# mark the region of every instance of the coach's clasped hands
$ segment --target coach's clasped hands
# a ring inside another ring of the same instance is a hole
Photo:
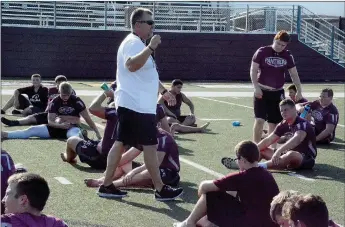
[[[149,44],[149,48],[150,47],[155,50],[161,42],[161,38],[160,35],[154,35],[151,39]]]

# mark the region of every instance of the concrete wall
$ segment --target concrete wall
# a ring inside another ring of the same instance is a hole
[[[39,73],[45,78],[53,78],[59,74],[64,74],[70,79],[88,79],[111,80],[115,78],[116,70],[116,56],[117,48],[128,32],[88,30],[70,30],[31,28],[14,28],[2,27],[1,42],[1,49],[2,63],[1,69],[3,78],[18,77],[28,78],[32,73]],[[161,80],[171,80],[175,78],[186,80],[220,80],[233,81],[240,80],[244,81],[249,80],[249,68],[253,53],[261,46],[271,44],[273,35],[223,34],[185,33],[159,33],[162,37],[162,43],[156,53],[156,59],[160,74]],[[289,48],[294,55],[298,70],[302,81],[345,81],[345,69],[339,66],[303,44],[298,42],[295,35]]]

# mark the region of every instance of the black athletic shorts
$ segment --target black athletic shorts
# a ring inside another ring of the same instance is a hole
[[[19,108],[17,109],[22,110],[23,110],[30,106],[31,104],[32,106],[31,102],[23,95],[21,93],[18,97],[19,104]],[[30,108],[32,112],[30,113],[33,114],[42,112],[46,111],[45,110],[35,106],[34,106]]]
[[[160,175],[162,180],[164,184],[175,187],[179,185],[180,179],[179,173],[173,170],[166,168],[159,168],[160,172]],[[132,161],[132,169],[136,168],[142,165],[140,162]]]
[[[117,111],[118,117],[118,121],[116,131],[116,140],[128,145],[132,145],[133,146],[138,144],[141,145],[157,145],[157,135],[156,118],[155,114],[149,114],[139,113],[129,109],[122,107],[118,107]]]
[[[284,89],[273,91],[264,90],[262,89],[263,94],[261,99],[259,99],[254,96],[254,110],[255,118],[258,118],[263,119],[269,123],[273,123],[276,124],[282,121],[282,117],[280,111],[279,105],[280,101],[284,100],[285,98],[285,94]]]
[[[87,140],[83,140],[78,143],[76,147],[76,152],[78,155],[81,162],[84,163],[88,164],[91,168],[98,169],[105,169],[107,164],[107,156],[103,155],[97,151],[97,146],[99,142],[100,141]]]
[[[49,134],[51,138],[62,139],[68,139],[67,137],[67,133],[69,130],[70,129],[66,129],[56,128],[52,127],[47,124],[48,125],[46,125],[49,132]],[[76,125],[75,127],[77,127]]]
[[[48,113],[46,112],[40,112],[42,113],[37,113],[33,114],[33,116],[36,120],[36,124],[39,125],[44,124],[48,124]]]
[[[307,154],[302,153],[303,159],[301,165],[298,169],[312,169],[314,167],[315,163],[315,158],[310,155],[305,155]]]
[[[220,227],[236,227],[245,226],[243,222],[245,215],[244,210],[239,200],[231,195],[230,195],[225,192],[218,191],[216,192],[210,192],[206,193],[206,197],[207,215],[209,221],[216,225]]]

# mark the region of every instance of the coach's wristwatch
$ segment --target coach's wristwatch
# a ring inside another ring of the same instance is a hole
[[[161,93],[161,95],[163,95],[167,92],[169,91],[166,89],[164,89]]]

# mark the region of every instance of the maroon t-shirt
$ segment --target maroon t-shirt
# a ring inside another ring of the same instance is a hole
[[[282,88],[285,82],[285,71],[294,67],[295,67],[294,58],[289,50],[284,50],[279,53],[273,50],[272,46],[266,46],[258,49],[253,56],[252,61],[259,64],[258,81],[260,84],[268,86],[275,88]]]
[[[278,227],[278,225],[273,222],[270,217],[270,204],[274,196],[275,196],[279,193],[279,189],[277,184],[275,180],[272,175],[268,171],[263,168],[259,167],[255,167],[245,171],[237,173],[232,173],[220,179],[214,181],[214,184],[222,191],[237,191],[240,200],[245,212],[245,218],[242,226],[259,227]]]
[[[62,100],[60,96],[55,97],[49,104],[48,113],[54,113],[59,116],[63,115],[66,116],[73,116],[80,117],[80,113],[86,109],[86,107],[84,103],[79,97],[72,95],[71,95],[69,99],[66,102]]]
[[[159,131],[158,136],[157,134],[158,143],[158,147],[157,152],[164,152],[166,153],[164,158],[160,166],[160,168],[167,168],[174,171],[179,172],[180,168],[179,154],[178,145],[170,134],[164,131]]]
[[[339,113],[335,105],[332,103],[328,106],[324,108],[321,105],[319,100],[316,100],[310,104],[311,108],[311,113],[314,120],[315,126],[315,134],[318,135],[326,128],[326,124],[331,124],[335,125],[335,127],[331,135],[327,138],[326,139],[330,138],[330,141],[333,141],[335,137],[335,133],[336,129],[339,119]]]
[[[34,86],[32,86],[34,85],[26,87],[17,89],[19,92],[19,94],[25,94],[29,97],[28,98],[32,105],[41,109],[46,109],[48,102],[48,88],[41,85],[37,91],[36,93]]]
[[[176,117],[179,117],[181,114],[181,106],[183,101],[182,100],[182,94],[178,94],[175,96],[176,100],[176,104],[173,106],[169,106],[167,101],[164,101],[165,106],[173,113],[174,113]]]
[[[115,108],[106,108],[105,111],[105,117],[107,121],[106,124],[104,131],[104,135],[102,141],[102,149],[101,153],[106,155],[108,154],[116,139],[116,128],[118,119],[117,115],[116,110]]]
[[[68,227],[68,225],[66,224],[61,220],[57,218],[50,216],[43,215],[37,216],[27,213],[17,213],[15,214],[9,214],[1,215],[1,222],[2,226],[9,227]]]
[[[288,122],[284,120],[280,123],[279,123],[275,129],[274,133],[278,136],[280,137],[287,134],[292,137],[297,131],[305,131],[307,135],[306,136],[302,142],[294,148],[290,149],[292,150],[315,158],[317,156],[316,139],[315,133],[312,125],[306,120],[297,116],[295,122],[291,125],[288,124]]]
[[[296,103],[294,104],[300,104],[308,102],[308,100],[306,98],[302,97],[303,98],[298,101],[292,100]]]

